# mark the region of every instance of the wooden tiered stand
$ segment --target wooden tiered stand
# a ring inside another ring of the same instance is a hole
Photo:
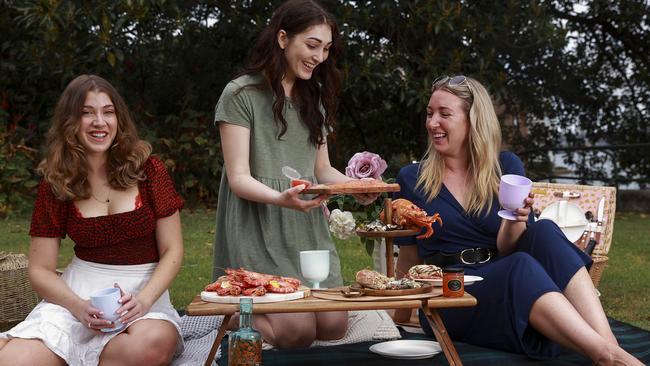
[[[419,230],[402,230],[380,231],[364,231],[360,230],[356,232],[359,237],[380,238],[385,238],[386,274],[389,277],[394,277],[395,275],[393,245],[394,238],[412,236],[419,234]],[[392,199],[386,198],[384,201],[384,223],[388,224],[392,223]]]

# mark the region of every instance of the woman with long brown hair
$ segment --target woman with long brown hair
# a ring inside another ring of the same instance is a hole
[[[33,288],[43,299],[24,321],[5,333],[0,333],[0,365],[95,365],[99,363],[121,365],[133,364],[154,365],[168,364],[175,353],[182,350],[183,343],[180,333],[180,318],[171,304],[167,289],[179,271],[183,255],[183,249],[179,211],[183,205],[162,162],[150,155],[151,147],[147,142],[140,140],[124,100],[109,82],[95,75],[81,75],[70,82],[57,103],[47,139],[47,154],[38,167],[43,176],[39,187],[30,229],[29,275]],[[109,321],[89,301],[90,293],[113,286],[121,289],[119,324]],[[74,241],[74,257],[61,276],[56,274],[57,261],[61,239],[67,235]]]
[[[320,206],[327,197],[321,196],[309,199],[299,196],[305,185],[293,187],[281,171],[282,166],[291,166],[301,174],[303,179],[315,183],[334,183],[352,180],[331,166],[328,155],[327,134],[333,129],[341,77],[335,63],[342,47],[336,20],[321,6],[312,0],[288,0],[276,9],[269,23],[261,33],[251,53],[248,67],[226,86],[216,106],[215,121],[219,127],[224,158],[224,171],[221,178],[217,215],[213,277],[217,277],[228,267],[242,267],[254,271],[303,279],[300,269],[299,251],[324,248],[330,251],[330,274],[324,285],[329,287],[342,284],[339,259],[329,233],[327,223]],[[346,335],[347,313],[262,314],[254,317],[254,324],[266,341],[280,348],[308,347],[316,339],[337,339]],[[362,203],[370,203],[375,196],[357,196]]]

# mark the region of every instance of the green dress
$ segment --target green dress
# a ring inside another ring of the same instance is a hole
[[[214,245],[213,278],[220,276],[225,268],[243,268],[264,273],[295,277],[305,281],[300,272],[299,251],[330,249],[330,275],[321,285],[328,287],[338,286],[342,284],[339,258],[329,232],[327,222],[321,209],[316,208],[307,213],[274,205],[257,203],[237,197],[230,188],[224,167],[221,179],[216,217],[216,236]],[[317,149],[309,141],[309,131],[302,121],[297,108],[293,106],[290,99],[286,98],[284,114],[288,127],[287,132],[278,140],[279,128],[274,119],[272,104],[274,97],[270,89],[261,89],[249,86],[258,84],[264,79],[259,75],[244,75],[228,83],[215,108],[215,123],[228,123],[250,128],[250,155],[249,159],[251,175],[260,182],[278,191],[284,191],[290,187],[290,181],[281,172],[281,166],[289,165],[301,173],[302,178],[317,184],[314,172]]]

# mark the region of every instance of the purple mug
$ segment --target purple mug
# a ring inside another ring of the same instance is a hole
[[[504,209],[498,212],[500,217],[511,220],[516,220],[516,215],[514,211],[525,206],[525,198],[528,197],[532,187],[532,181],[529,179],[523,176],[511,174],[502,175],[499,186],[499,202]]]

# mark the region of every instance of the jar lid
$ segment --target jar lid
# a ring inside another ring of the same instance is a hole
[[[464,269],[462,268],[445,267],[444,269],[443,267],[443,272],[454,273],[463,273],[464,271]]]

